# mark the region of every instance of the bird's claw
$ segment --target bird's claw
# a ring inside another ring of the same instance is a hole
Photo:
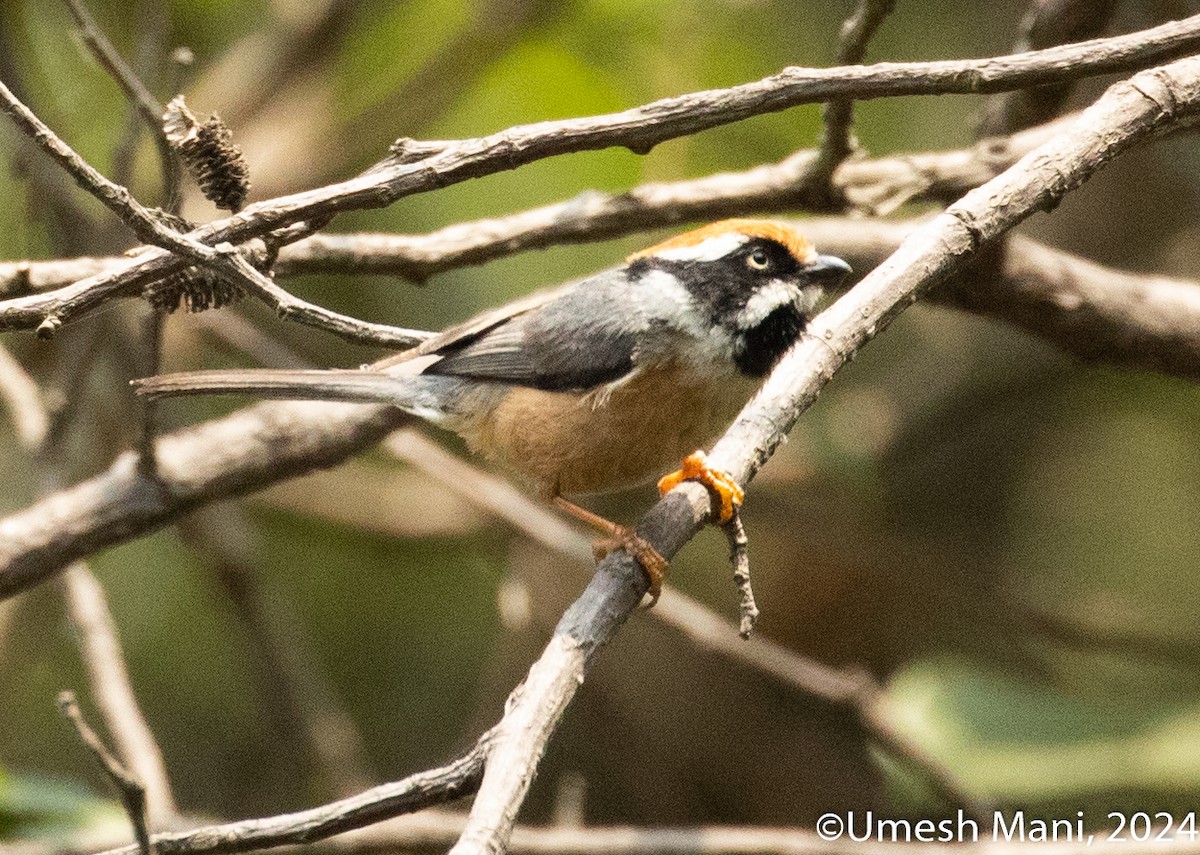
[[[593,551],[597,561],[602,560],[608,553],[617,549],[624,549],[636,560],[646,573],[650,583],[648,590],[651,600],[647,607],[653,607],[657,602],[661,594],[663,582],[669,569],[669,561],[647,541],[641,537],[630,527],[618,526],[610,537],[595,541],[593,545]]]

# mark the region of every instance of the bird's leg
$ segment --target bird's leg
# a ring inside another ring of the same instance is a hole
[[[642,567],[651,581],[648,591],[651,597],[651,608],[660,597],[663,582],[670,563],[647,541],[639,536],[633,528],[615,523],[573,503],[557,494],[551,499],[556,506],[588,525],[599,530],[608,536],[593,543],[593,550],[597,561],[601,560],[610,552],[623,547]]]
[[[715,522],[723,524],[729,521],[744,499],[744,491],[727,472],[710,467],[703,451],[697,450],[683,459],[680,469],[663,477],[657,485],[661,495],[664,495],[684,481],[693,480],[705,486],[718,506],[714,512]]]

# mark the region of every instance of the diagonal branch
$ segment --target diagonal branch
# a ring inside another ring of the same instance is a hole
[[[1072,134],[1059,135],[916,230],[887,261],[812,322],[811,333],[790,352],[712,452],[711,459],[743,483],[749,481],[822,388],[849,358],[917,297],[967,263],[982,247],[1038,210],[1049,207],[1130,146],[1193,119],[1200,110],[1200,58],[1188,58],[1115,85],[1081,117]],[[587,589],[563,617],[547,650],[509,701],[503,721],[487,738],[485,772],[458,851],[502,852],[542,751],[586,673],[593,654],[613,635],[640,600],[648,582],[629,556],[617,551],[602,562]],[[667,557],[677,553],[709,516],[708,492],[696,484],[684,484],[659,502],[644,516],[638,532]],[[221,492],[248,489],[268,477],[259,467],[241,482],[210,466],[206,471],[178,470],[163,492],[177,495],[175,512]],[[342,424],[312,441],[307,451],[310,458],[326,440],[334,456],[387,421],[378,408],[320,405],[320,415],[338,413]],[[183,435],[197,445],[233,438],[262,419],[293,417],[303,421],[305,405],[262,405]],[[107,538],[130,532],[109,511]],[[21,535],[15,516],[0,523],[0,535]],[[0,590],[13,591],[11,565],[0,572]],[[94,494],[100,485],[83,485],[58,496],[60,503],[70,493]],[[50,516],[61,527],[65,506]],[[294,471],[302,466],[292,458],[284,466]],[[261,455],[264,436],[252,437]],[[170,512],[159,506],[147,518]],[[367,425],[355,425],[354,410]],[[16,584],[31,584],[28,574]]]
[[[149,130],[157,148],[162,174],[163,207],[176,213],[181,175],[180,165],[176,154],[162,131],[163,106],[120,55],[80,0],[63,0],[79,28],[84,43],[122,90],[129,101],[135,108]]]
[[[794,153],[778,163],[694,179],[644,184],[618,195],[591,190],[573,199],[491,219],[464,222],[421,235],[319,233],[282,248],[274,271],[279,278],[318,272],[344,274],[365,273],[395,275],[421,282],[438,273],[552,245],[600,240],[682,222],[757,211],[789,210],[816,205],[811,167],[815,149]],[[906,202],[950,201],[1000,173],[1027,152],[1069,126],[1073,116],[1004,138],[991,139],[964,149],[912,153],[843,163],[834,176],[835,189],[856,207],[890,210]],[[45,291],[100,274],[126,261],[112,257],[0,262],[0,296],[10,296]]]
[[[920,295],[967,262],[983,246],[1037,211],[1047,209],[1126,149],[1200,113],[1200,56],[1139,74],[1112,87],[1083,114],[1074,134],[1055,138],[921,227],[885,262],[810,324],[809,334],[787,354],[710,454],[710,461],[745,485],[766,461],[833,375],[862,347]],[[512,696],[489,748],[483,780],[454,855],[503,852],[541,756],[561,714],[584,679],[591,655],[612,637],[647,589],[649,581],[630,556],[617,552],[601,562],[590,585],[566,613],[541,658],[533,666],[524,684]],[[703,486],[687,482],[668,494],[643,517],[637,532],[670,559],[710,517],[710,499]]]
[[[154,845],[151,841],[146,819],[146,789],[137,776],[129,771],[108,749],[83,716],[72,691],[62,691],[58,698],[58,705],[61,713],[74,727],[80,740],[96,760],[119,794],[123,806],[130,821],[137,844],[134,849],[142,855],[155,855]]]
[[[198,828],[190,831],[154,835],[151,841],[158,855],[173,855],[185,853],[237,853],[287,845],[309,843],[428,807],[443,804],[470,794],[477,787],[491,733],[487,732],[481,737],[473,748],[461,757],[445,766],[415,774],[399,781],[383,784],[344,799],[297,813]],[[139,855],[136,846],[107,851],[104,855]]]
[[[111,181],[89,164],[61,139],[24,104],[14,94],[4,83],[0,80],[0,109],[7,113],[20,130],[70,175],[78,185],[95,197],[132,229],[139,239],[162,247],[167,251],[200,260],[211,261],[218,256],[211,247],[199,242],[187,235],[182,235],[164,225],[161,218],[152,211],[139,203],[126,188]]]
[[[233,216],[203,226],[178,240],[214,246],[224,242],[239,243],[303,219],[318,219],[349,210],[385,207],[401,198],[518,167],[552,156],[622,146],[643,154],[662,142],[789,107],[839,98],[865,99],[909,95],[994,92],[1107,73],[1133,70],[1194,49],[1200,44],[1199,15],[1133,34],[1021,54],[978,60],[883,64],[824,69],[789,68],[757,82],[670,98],[614,114],[512,127],[486,137],[424,145],[403,140],[392,157],[362,175],[340,183],[251,205]],[[0,330],[37,328],[50,316],[65,322],[93,310],[116,294],[125,293],[186,265],[187,260],[155,247],[112,269],[49,294],[27,296],[0,302]]]

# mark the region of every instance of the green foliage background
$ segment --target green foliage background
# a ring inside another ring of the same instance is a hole
[[[840,375],[752,490],[746,509],[765,634],[831,664],[866,666],[887,682],[895,716],[982,799],[1103,825],[1106,810],[1193,810],[1200,794],[1199,542],[1200,398],[1191,384],[1118,368],[1082,364],[1002,324],[918,306]],[[221,112],[247,151],[255,184],[251,202],[348,177],[381,157],[392,139],[479,136],[518,123],[613,111],[666,96],[761,78],[788,64],[828,65],[848,4],[749,0],[542,0],[303,3],[179,0],[169,3],[92,3],[104,28],[165,100],[175,91],[165,54],[187,44],[197,59],[182,88],[196,112]],[[587,572],[543,555],[502,525],[453,503],[421,536],[391,537],[393,508],[373,507],[362,482],[404,495],[441,489],[378,454],[341,477],[301,489],[358,514],[354,522],[254,498],[237,506],[249,521],[258,579],[276,609],[288,614],[365,740],[373,775],[390,779],[449,758],[490,722]],[[605,654],[552,746],[526,816],[544,818],[561,775],[579,770],[589,782],[588,819],[595,822],[809,822],[822,811],[864,806],[924,817],[946,809],[911,776],[878,758],[843,715],[689,645],[640,615]],[[300,808],[331,796],[311,757],[278,715],[271,676],[222,592],[204,552],[168,530],[96,557],[122,633],[134,681],[187,811],[236,817]],[[79,789],[106,792],[52,703],[62,687],[86,688],[55,583],[5,604],[0,635],[0,835],[57,833],[113,817]],[[567,156],[337,220],[331,228],[411,233],[601,191],[749,167],[815,144],[821,117],[815,106],[764,117],[663,145],[645,158],[620,150]],[[1108,264],[1196,277],[1197,147],[1181,137],[1129,156],[1027,231]],[[91,162],[108,171],[129,119],[119,92],[80,46],[61,7],[45,0],[0,0],[0,77]],[[614,263],[652,236],[553,249],[437,276],[423,287],[382,277],[313,276],[293,283],[301,295],[372,320],[433,329],[489,305]],[[72,479],[98,471],[132,436],[133,405],[126,390],[133,306],[70,329],[51,345],[14,333],[3,340],[52,388],[87,370],[86,402],[63,454]],[[0,125],[0,259],[123,251],[130,236]],[[871,46],[871,59],[941,59],[1008,52],[1023,3],[902,2]],[[863,103],[857,111],[859,137],[872,155],[970,145],[979,99],[959,96]],[[734,607],[720,537],[702,536],[674,564],[671,581],[729,615]],[[311,331],[287,328],[249,304],[238,310],[317,364],[357,365],[374,355]],[[0,511],[29,504],[39,477],[4,422],[0,427]],[[167,365],[228,365],[245,359],[172,317]],[[524,579],[535,597],[533,624],[514,628],[498,618],[497,593],[506,577]],[[1113,27],[1129,30],[1196,10],[1184,2],[1128,4]],[[131,186],[147,202],[159,201],[154,151],[143,139]],[[632,519],[653,497],[647,488],[600,503],[618,518]],[[181,424],[231,405],[171,405],[165,418]],[[192,198],[185,213],[202,220],[215,212]],[[82,354],[69,343],[91,329],[94,346]],[[1096,81],[1080,87],[1079,104],[1101,91]]]

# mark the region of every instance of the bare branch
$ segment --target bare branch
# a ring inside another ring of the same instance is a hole
[[[684,181],[645,184],[618,195],[592,191],[570,200],[494,219],[465,222],[423,235],[349,234],[317,234],[282,248],[274,271],[281,277],[317,272],[391,274],[422,282],[436,273],[560,243],[595,241],[694,219],[711,219],[730,214],[814,206],[811,165],[816,151],[797,152],[779,163]],[[835,187],[856,207],[891,209],[905,202],[949,201],[1000,173],[1028,151],[1069,126],[1071,119],[1067,118],[1004,139],[992,139],[967,149],[920,153],[843,163],[834,176]],[[121,258],[83,258],[68,260],[0,262],[0,294],[11,296],[44,291],[101,273],[126,261]]]
[[[1114,86],[1082,115],[1075,134],[1055,138],[918,229],[887,261],[810,323],[808,334],[776,366],[760,391],[712,450],[710,462],[745,484],[752,478],[838,369],[919,295],[963,265],[983,246],[1037,211],[1051,206],[1125,149],[1200,112],[1200,56],[1142,73]],[[609,639],[640,600],[650,581],[629,555],[617,551],[600,563],[591,584],[564,616],[542,657],[535,663],[523,687],[514,694],[489,749],[489,762],[462,837],[452,853],[503,853],[541,753],[562,712],[584,678],[590,654]],[[706,488],[685,481],[643,516],[637,533],[669,559],[696,533],[712,512]]]
[[[1020,25],[1020,34],[1014,46],[1015,51],[1028,51],[1095,37],[1102,33],[1117,6],[1117,0],[1033,0]],[[1073,88],[1073,82],[1066,81],[995,95],[987,101],[979,122],[978,133],[981,137],[1006,134],[1044,122],[1056,114],[1067,100]]]
[[[837,167],[854,152],[857,144],[852,132],[853,100],[849,98],[839,98],[826,103],[823,112],[823,127],[819,153],[813,165],[813,178],[823,189],[829,203],[833,204],[831,179]],[[894,8],[895,0],[857,0],[855,11],[842,25],[837,54],[837,65],[857,65],[865,58],[867,45],[877,29]]]
[[[240,276],[240,282],[248,291],[276,311],[280,318],[325,330],[355,343],[401,349],[414,346],[429,337],[429,333],[365,321],[324,308],[296,297],[274,283],[271,278],[261,273],[240,256],[235,254],[230,259],[233,268]]]
[[[84,187],[112,210],[143,239],[166,250],[207,265],[276,309],[281,317],[324,329],[355,342],[398,348],[412,346],[423,339],[413,331],[363,321],[313,305],[287,293],[249,263],[228,243],[219,243],[214,248],[198,242],[189,235],[183,235],[166,225],[163,218],[140,205],[125,188],[108,181],[60,139],[0,82],[0,104],[16,123]],[[74,316],[64,309],[48,312],[38,326],[39,335],[49,337]]]
[[[419,147],[417,159],[399,155],[348,181],[252,205],[234,216],[205,225],[173,242],[171,251],[188,252],[194,243],[242,242],[299,220],[329,217],[343,211],[387,206],[403,197],[506,170],[560,154],[621,146],[642,153],[667,140],[801,104],[843,97],[858,99],[920,94],[992,92],[1131,69],[1194,49],[1200,41],[1200,15],[1133,34],[1011,56],[978,60],[883,64],[826,69],[787,68],[772,77],[732,88],[695,93],[604,116],[519,126],[482,138]],[[109,299],[186,265],[163,249],[146,249],[137,258],[51,294],[22,297],[0,302],[0,329],[38,328],[49,316],[65,321],[89,311]]]
[[[89,164],[62,140],[9,90],[7,86],[0,82],[0,109],[7,113],[21,131],[70,174],[77,184],[100,201],[130,227],[141,240],[153,243],[169,251],[199,260],[215,260],[217,256],[212,248],[178,233],[164,225],[160,217],[140,204],[127,189],[110,181]]]
[[[161,827],[176,816],[177,811],[161,751],[134,696],[113,620],[103,589],[88,567],[80,562],[69,566],[64,575],[64,586],[69,615],[79,638],[79,646],[95,701],[116,744],[118,752],[141,785],[146,814],[152,825]]]
[[[310,272],[395,274],[420,283],[438,272],[505,257],[518,252],[565,243],[596,241],[690,220],[818,206],[817,189],[811,167],[816,151],[801,151],[777,163],[737,173],[725,173],[684,181],[645,184],[618,195],[591,191],[571,200],[498,218],[460,223],[423,235],[353,234],[318,234],[282,249],[277,270],[281,276]],[[855,207],[889,211],[907,202],[950,201],[999,174],[1034,148],[1069,128],[1074,116],[1005,138],[988,140],[966,149],[918,153],[842,163],[833,177],[834,187]],[[42,277],[39,263],[34,262],[27,275]],[[80,272],[86,273],[88,260],[81,260]],[[0,264],[0,283],[8,272]],[[20,273],[14,264],[10,276]]]
[[[142,855],[154,855],[155,850],[147,828],[146,818],[145,789],[141,782],[114,757],[82,715],[73,692],[64,691],[59,695],[58,703],[61,714],[73,724],[80,739],[84,745],[93,755],[118,792],[133,829],[137,844],[134,850]]]
[[[81,37],[92,54],[120,87],[149,130],[157,148],[162,175],[163,208],[177,213],[181,172],[175,152],[168,142],[162,130],[163,106],[120,55],[80,0],[64,0],[79,29]]]
[[[1040,336],[1083,359],[1138,367],[1194,381],[1200,380],[1200,282],[1114,270],[1014,233],[985,253],[966,276],[957,277],[928,292],[928,301],[1000,319]],[[858,269],[869,269],[886,259],[915,228],[917,224],[856,221],[850,230],[842,218],[804,220],[805,233],[820,246],[833,248]]]
[[[839,840],[825,840],[813,829],[795,827],[745,826],[723,824],[692,826],[516,826],[507,851],[513,855],[726,855],[858,855],[864,846],[844,835]],[[464,826],[465,815],[455,811],[436,809],[384,821],[326,841],[326,848],[346,855],[441,850],[456,842]],[[913,842],[871,841],[869,850],[880,855],[970,855],[984,851],[1014,855],[1034,855],[1045,851],[1046,843],[984,840],[991,825],[979,824],[979,842],[970,842],[970,827],[966,825],[961,843],[921,845]],[[1161,840],[1112,842],[1099,837],[1090,843],[1085,839],[1057,842],[1054,846],[1055,855],[1084,855],[1091,852],[1124,852],[1133,855],[1154,855],[1163,849]],[[48,844],[5,844],[6,855],[53,855],[60,850]],[[1186,855],[1200,853],[1200,843],[1178,836],[1170,840],[1171,851]],[[208,841],[195,840],[196,848],[181,850],[200,855]]]
[[[815,830],[803,828],[714,825],[690,827],[642,827],[620,826],[558,827],[516,826],[507,851],[513,855],[861,855],[865,850],[877,855],[970,855],[984,851],[1009,855],[1034,855],[1045,850],[1046,843],[985,840],[992,823],[980,823],[979,843],[935,844],[924,846],[915,842],[872,841],[868,844],[852,841],[845,834],[839,840],[824,840]],[[338,851],[348,853],[378,853],[424,849],[442,849],[459,837],[463,824],[462,816],[444,811],[405,818],[354,833],[334,842]],[[1087,855],[1097,851],[1135,855],[1152,855],[1163,850],[1150,842],[1118,844],[1098,837],[1090,846],[1086,839],[1054,843],[1055,855]],[[1182,836],[1171,841],[1171,851],[1184,855],[1195,855],[1200,846]],[[970,837],[969,825],[963,837]]]
[[[63,566],[104,546],[165,525],[199,504],[245,493],[268,484],[333,464],[371,446],[409,419],[394,408],[305,402],[253,406],[214,422],[159,437],[157,453],[158,471],[153,479],[138,471],[135,453],[120,455],[105,474],[42,499],[31,507],[0,522],[0,597],[9,596],[58,572]]]
[[[730,546],[730,559],[733,566],[733,579],[739,595],[739,605],[741,616],[738,635],[744,640],[749,640],[760,613],[754,598],[751,582],[748,548],[748,539],[738,510],[735,508],[733,515],[723,528]]]
[[[415,774],[399,781],[380,785],[351,797],[308,810],[279,816],[204,827],[185,832],[154,835],[152,842],[159,855],[185,853],[235,853],[293,844],[312,843],[340,833],[432,806],[443,804],[473,793],[478,785],[488,742],[491,736],[491,732],[484,734],[472,749],[462,757],[445,766]],[[104,855],[139,855],[135,846],[107,851]]]
[[[37,384],[6,348],[0,346],[0,397],[6,402],[19,440],[24,447],[34,450],[40,448],[48,432],[50,419],[42,400],[41,392]]]

